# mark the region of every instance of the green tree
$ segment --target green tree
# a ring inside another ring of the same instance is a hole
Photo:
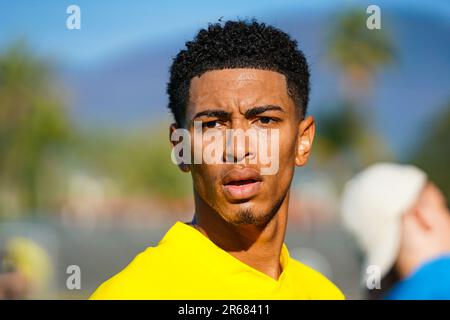
[[[436,119],[433,119],[433,123],[424,130],[425,136],[423,140],[419,142],[415,152],[411,158],[411,162],[423,169],[428,175],[431,181],[437,184],[444,193],[449,201],[450,197],[450,176],[449,172],[450,156],[450,144],[448,140],[450,135],[450,101],[442,113],[438,115]]]
[[[49,158],[49,154],[67,141],[70,135],[69,125],[63,105],[55,90],[55,83],[52,77],[52,70],[47,63],[33,56],[24,42],[17,42],[0,54],[0,188],[7,196],[16,198],[17,209],[21,211],[34,212],[39,209],[40,196],[51,188],[50,186],[41,186],[39,181],[52,172],[46,165]],[[0,213],[13,209],[0,204]]]
[[[339,17],[333,26],[329,35],[327,55],[331,62],[338,66],[342,71],[348,87],[355,93],[360,92],[365,95],[370,91],[373,84],[373,78],[376,72],[385,65],[392,63],[395,59],[395,50],[393,46],[386,27],[380,29],[371,30],[366,27],[366,22],[367,16],[363,10],[356,10],[347,12]]]
[[[168,135],[168,123],[160,126],[146,127],[138,127],[122,130],[115,128],[110,129],[102,128],[101,130],[94,128],[87,130],[83,130],[77,145],[71,152],[76,154],[71,157],[77,159],[77,165],[97,175],[108,177],[114,180],[122,191],[129,195],[136,195],[154,197],[171,201],[184,198],[192,193],[191,175],[181,172],[171,160],[171,147]]]
[[[332,111],[325,115],[318,115],[318,134],[317,159],[328,168],[334,170],[333,162],[340,167],[339,172],[348,172],[357,170],[377,160],[387,160],[392,156],[384,142],[374,129],[372,125],[374,108],[370,108],[370,95],[372,90],[374,74],[380,69],[395,60],[394,49],[386,28],[379,30],[369,30],[366,26],[367,17],[363,10],[353,10],[342,13],[332,25],[328,36],[326,56],[329,62],[336,66],[342,76],[342,81],[344,92],[343,97],[331,106]],[[347,165],[346,171],[342,168]]]

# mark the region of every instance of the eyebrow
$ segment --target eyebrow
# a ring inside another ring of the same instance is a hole
[[[248,109],[245,113],[245,115],[247,118],[256,116],[267,111],[280,111],[284,113],[285,111],[282,107],[275,105],[265,105],[263,106],[258,106]]]
[[[200,112],[196,114],[195,115],[192,120],[194,120],[197,118],[207,116],[207,117],[223,119],[223,120],[227,120],[231,118],[231,113],[220,109],[209,109]]]
[[[196,113],[192,120],[202,117],[207,116],[205,117],[217,118],[225,120],[229,120],[231,117],[231,113],[220,109],[209,109]],[[262,106],[258,106],[248,109],[244,114],[246,118],[254,117],[254,116],[258,115],[267,111],[279,111],[284,113],[286,111],[282,107],[275,105],[266,105]]]

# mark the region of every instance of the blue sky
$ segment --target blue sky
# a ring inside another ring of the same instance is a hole
[[[450,23],[450,0],[388,1],[341,1],[323,0],[319,1],[305,0],[272,0],[182,1],[178,0],[166,1],[146,1],[142,0],[124,1],[115,0],[105,1],[84,0],[58,1],[51,0],[37,1],[14,1],[0,0],[0,46],[2,47],[20,37],[27,39],[36,53],[55,58],[63,62],[79,63],[94,62],[128,50],[139,43],[153,41],[161,42],[174,37],[189,37],[196,29],[205,26],[206,22],[216,21],[221,17],[228,19],[265,16],[275,11],[288,11],[294,8],[313,13],[334,8],[343,8],[355,4],[359,5],[378,4],[383,10],[383,6],[399,6],[407,10],[411,8],[432,12],[435,19],[441,19]],[[66,30],[65,23],[68,16],[65,9],[71,4],[77,4],[81,9],[82,30]]]

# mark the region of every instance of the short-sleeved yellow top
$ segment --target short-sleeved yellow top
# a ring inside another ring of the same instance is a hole
[[[343,295],[337,287],[320,273],[290,257],[287,247],[283,244],[280,259],[282,273],[277,280],[247,265],[220,248],[200,232],[191,226],[181,222],[176,222],[165,235],[156,247],[150,247],[138,254],[126,268],[102,284],[92,295],[89,299],[214,299],[327,299],[344,299]]]

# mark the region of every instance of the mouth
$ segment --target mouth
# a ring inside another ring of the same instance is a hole
[[[251,199],[253,197],[257,195],[260,190],[262,182],[262,178],[258,171],[248,168],[238,170],[234,169],[230,171],[223,177],[222,181],[222,185],[225,195],[229,200],[234,201]]]

